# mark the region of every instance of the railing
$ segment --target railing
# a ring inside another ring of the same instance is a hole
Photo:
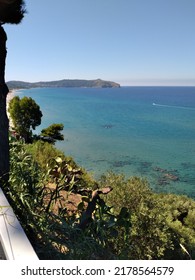
[[[24,231],[15,215],[4,194],[1,188],[0,189],[0,259],[13,260],[38,260],[38,258]]]

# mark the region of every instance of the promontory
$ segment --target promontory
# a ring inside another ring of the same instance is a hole
[[[16,81],[11,81],[7,82],[7,84],[10,90],[13,89],[20,89],[39,88],[58,87],[69,87],[67,88],[74,87],[101,88],[119,88],[120,86],[120,84],[110,81],[100,80],[102,79],[91,80],[71,79],[62,79],[64,80],[50,81],[46,81],[36,82],[30,83],[32,82]]]

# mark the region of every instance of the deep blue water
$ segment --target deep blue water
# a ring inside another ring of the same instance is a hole
[[[43,113],[42,123],[37,132],[53,123],[63,123],[65,140],[56,146],[65,152],[65,154],[73,156],[76,162],[92,173],[96,178],[102,174],[111,170],[118,173],[123,173],[127,176],[140,176],[148,179],[152,188],[157,191],[176,192],[174,193],[185,194],[195,198],[195,87],[122,87],[120,88],[101,89],[89,88],[45,88],[20,91],[19,96],[31,96],[40,106]],[[176,181],[168,179],[170,174],[176,176],[178,180]]]

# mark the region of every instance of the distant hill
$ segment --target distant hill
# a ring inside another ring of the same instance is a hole
[[[74,87],[83,87],[102,88],[107,88],[120,87],[120,84],[114,82],[101,80],[102,79],[90,80],[81,80],[77,79],[71,80],[67,79],[63,79],[63,80],[54,81],[44,82],[34,82],[34,83],[19,81],[11,81],[7,82],[7,84],[10,90],[13,89],[23,89],[36,88],[45,87],[43,88],[50,87],[69,87],[67,88]]]

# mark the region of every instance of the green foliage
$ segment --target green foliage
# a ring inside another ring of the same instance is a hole
[[[36,103],[32,98],[28,97],[24,97],[21,99],[17,96],[16,96],[10,101],[8,110],[10,114],[11,118],[13,122],[14,128],[19,137],[23,138],[27,143],[32,141],[32,129],[34,130],[37,126],[41,124],[42,113],[39,106]]]
[[[74,165],[72,161],[68,161],[65,159],[60,158],[62,157],[52,158],[48,165],[48,173],[50,177],[50,182],[55,183],[56,186],[60,186],[61,187],[68,192],[76,192],[86,184],[86,182],[83,182],[82,178],[83,172],[81,168],[79,168],[75,165]]]
[[[110,174],[103,176],[99,182],[94,181],[72,160],[61,154],[50,144],[39,141],[30,145],[25,145],[16,141],[10,141],[11,168],[9,185],[5,189],[8,197],[38,255],[42,259],[185,259],[194,258],[195,232],[194,222],[195,202],[184,196],[157,194],[153,193],[145,180],[135,177],[127,179],[121,175]]]
[[[167,223],[177,237],[177,243],[175,247],[178,252],[178,254],[182,256],[183,254],[187,257],[190,255],[190,259],[191,258],[195,259],[195,201],[185,196],[178,195],[172,194],[168,194],[164,195],[160,195],[160,198],[163,202],[165,206],[167,214]],[[179,253],[182,249],[182,254]]]
[[[108,173],[107,175],[102,176],[100,183],[101,184],[110,185],[114,188],[113,192],[109,195],[109,202],[115,206],[114,208],[117,213],[119,213],[121,208],[121,206],[125,206],[133,212],[137,211],[139,212],[138,206],[142,204],[146,199],[151,197],[152,193],[151,189],[150,189],[147,181],[137,177],[132,177],[127,180],[126,180],[124,175],[117,175],[113,173]]]
[[[45,171],[50,160],[54,158],[60,157],[65,158],[64,154],[60,151],[55,148],[52,144],[38,140],[40,141],[36,141],[31,144],[29,144],[25,145],[25,147],[26,151],[32,155],[34,160],[36,160],[36,161],[42,169],[43,170]],[[71,158],[67,158],[68,160]]]
[[[67,253],[67,237],[72,228],[65,223],[65,222],[51,212],[51,205],[55,204],[56,200],[59,195],[59,189],[52,190],[48,189],[49,175],[41,173],[36,162],[33,159],[31,155],[26,152],[22,143],[18,142],[11,142],[11,153],[10,170],[11,168],[9,186],[6,190],[10,200],[18,215],[24,229],[26,230],[27,234],[39,256],[46,259],[53,258],[62,258],[62,254],[60,248],[64,248]]]
[[[62,124],[53,124],[51,125],[47,128],[46,128],[41,131],[41,135],[40,135],[43,140],[53,143],[55,143],[57,140],[62,141],[64,140],[64,136],[59,132],[62,131],[64,129],[64,125]]]
[[[190,252],[190,257],[193,257],[194,239],[194,219],[193,215],[195,210],[195,205],[194,201],[182,196],[154,194],[150,189],[146,181],[140,178],[133,177],[126,180],[123,176],[120,175],[108,174],[108,176],[102,178],[102,183],[113,185],[113,192],[109,194],[107,202],[111,205],[114,205],[114,212],[119,213],[121,207],[124,206],[128,209],[131,217],[131,229],[128,238],[128,242],[123,247],[123,238],[116,240],[115,245],[117,249],[121,248],[122,255],[130,259],[189,259],[189,255],[182,249],[185,248]],[[182,215],[180,214],[188,212],[188,213],[185,219],[185,225],[178,221],[178,217]]]
[[[66,204],[68,197],[61,195],[65,190],[70,193],[77,188],[81,187],[84,182],[81,169],[75,169],[71,161],[67,162],[59,157],[49,161],[47,172],[43,173],[36,161],[34,160],[32,155],[27,152],[24,145],[20,142],[10,140],[10,156],[11,154],[10,167],[11,170],[10,175],[9,185],[4,189],[20,221],[35,249],[38,255],[42,259],[74,259],[72,258],[82,259],[93,254],[95,248],[102,252],[103,249],[98,245],[94,239],[89,236],[85,236],[83,232],[77,227],[79,218],[74,219],[67,214],[65,205],[61,210],[60,198]],[[54,187],[50,187],[50,183],[55,183]],[[54,209],[59,210],[56,216]]]
[[[59,150],[50,143],[44,142],[40,140],[32,143],[33,144],[28,144],[24,146],[26,151],[31,154],[33,158],[37,163],[41,169],[43,173],[47,173],[48,172],[48,168],[51,168],[51,166],[55,161],[55,159],[60,158],[61,158],[62,162],[67,162],[75,169],[80,169],[82,173],[82,178],[83,182],[83,186],[92,188],[94,181],[90,176],[83,168],[79,168],[78,166],[73,159],[69,156],[65,156],[63,152]]]

